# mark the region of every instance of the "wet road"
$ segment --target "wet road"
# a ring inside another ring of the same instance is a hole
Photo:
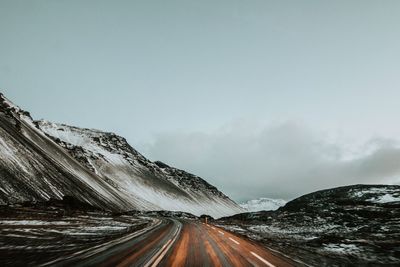
[[[294,266],[294,263],[287,259],[274,254],[266,249],[256,244],[210,224],[205,224],[197,221],[168,219],[162,219],[150,228],[126,238],[116,244],[112,243],[85,253],[72,259],[55,264],[61,266],[117,266],[121,267],[126,266],[143,266],[150,267],[161,266],[262,266],[275,267],[282,266]]]

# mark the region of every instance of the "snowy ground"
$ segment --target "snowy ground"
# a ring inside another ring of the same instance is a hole
[[[354,185],[315,192],[301,197],[288,203],[277,211],[265,211],[241,214],[221,219],[216,222],[219,226],[263,243],[268,247],[277,250],[290,257],[312,266],[400,266],[400,186],[368,185]]]
[[[59,258],[99,245],[127,234],[142,229],[150,224],[152,219],[141,216],[130,216],[126,215],[112,216],[111,214],[97,211],[87,212],[81,212],[77,211],[71,212],[62,209],[54,208],[41,209],[33,208],[9,208],[1,207],[0,212],[0,266],[28,266],[37,265],[56,260]]]

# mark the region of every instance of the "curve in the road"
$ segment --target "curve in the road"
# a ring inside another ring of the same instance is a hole
[[[70,259],[59,264],[61,266],[115,266],[119,267],[134,266],[154,267],[158,266],[163,267],[171,266],[175,267],[188,266],[192,267],[201,266],[257,266],[278,267],[294,266],[295,264],[289,259],[280,256],[255,243],[213,225],[201,223],[197,221],[168,219],[163,218],[159,223],[138,236],[135,236],[125,242],[119,243],[106,249],[98,250],[98,253],[86,253],[78,257]]]

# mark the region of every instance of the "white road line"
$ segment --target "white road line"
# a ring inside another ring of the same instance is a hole
[[[230,240],[238,245],[241,244],[239,242],[229,237]]]
[[[213,227],[211,228],[215,230],[215,227]]]
[[[180,224],[174,233],[172,239],[169,239],[167,243],[148,261],[145,266],[146,267],[150,267],[148,266],[155,267],[156,267],[164,257],[171,247],[176,240],[178,236],[178,234],[181,228],[181,226]]]
[[[251,252],[251,254],[264,263],[268,266],[270,267],[274,267],[276,266],[272,264],[255,253],[253,252]]]
[[[223,235],[225,234],[221,231],[217,231],[221,234]]]
[[[163,257],[165,251],[165,254],[167,250],[166,249],[170,243],[171,243],[172,239],[169,239],[168,241],[154,257],[148,262],[149,266],[151,265],[153,267],[158,265],[158,264],[161,260]],[[152,262],[154,263],[152,265],[151,262]]]

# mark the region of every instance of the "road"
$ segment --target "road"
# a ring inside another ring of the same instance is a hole
[[[95,248],[70,259],[50,265],[67,266],[115,266],[119,267],[130,266],[160,267],[167,266],[264,266],[272,267],[285,266],[294,266],[294,263],[288,259],[277,255],[259,245],[238,236],[215,226],[211,224],[205,224],[197,221],[169,219],[162,219],[150,228],[144,230],[140,233],[134,234],[117,243],[111,243],[99,248]]]

